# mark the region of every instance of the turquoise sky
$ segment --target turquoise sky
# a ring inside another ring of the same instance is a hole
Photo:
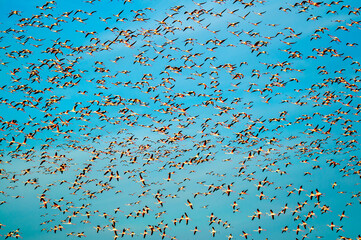
[[[0,234],[3,238],[46,239],[86,238],[91,239],[144,239],[245,239],[349,239],[358,239],[360,216],[360,137],[359,132],[360,93],[360,6],[357,0],[331,1],[206,1],[59,1],[0,1],[0,145]]]

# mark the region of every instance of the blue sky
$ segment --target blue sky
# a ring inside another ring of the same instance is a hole
[[[351,0],[337,3],[305,1],[208,1],[203,3],[192,1],[134,1],[0,1],[0,85],[1,135],[0,235],[15,238],[17,233],[24,239],[58,239],[83,237],[82,233],[89,239],[111,239],[125,229],[125,238],[141,239],[146,229],[148,238],[159,239],[162,232],[156,231],[151,235],[150,227],[165,229],[165,238],[188,239],[211,239],[213,228],[216,232],[213,239],[243,239],[243,232],[248,233],[250,239],[340,239],[344,237],[354,239],[359,235],[358,225],[360,221],[359,114],[360,31],[358,2]],[[276,215],[274,220],[269,216],[272,210]],[[260,219],[251,216],[260,211]],[[190,219],[187,225],[184,219],[186,214]],[[313,197],[318,191],[319,199]],[[194,236],[195,226],[199,231]]]

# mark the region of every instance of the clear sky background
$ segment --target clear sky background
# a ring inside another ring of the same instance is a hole
[[[112,239],[118,237],[141,239],[145,231],[149,239],[212,239],[229,239],[243,239],[246,232],[249,239],[356,239],[360,234],[360,170],[359,129],[360,94],[360,3],[355,0],[314,2],[310,1],[110,1],[0,1],[0,145],[0,235],[5,238],[44,239],[86,238],[91,239]],[[192,234],[196,226],[199,232]]]

